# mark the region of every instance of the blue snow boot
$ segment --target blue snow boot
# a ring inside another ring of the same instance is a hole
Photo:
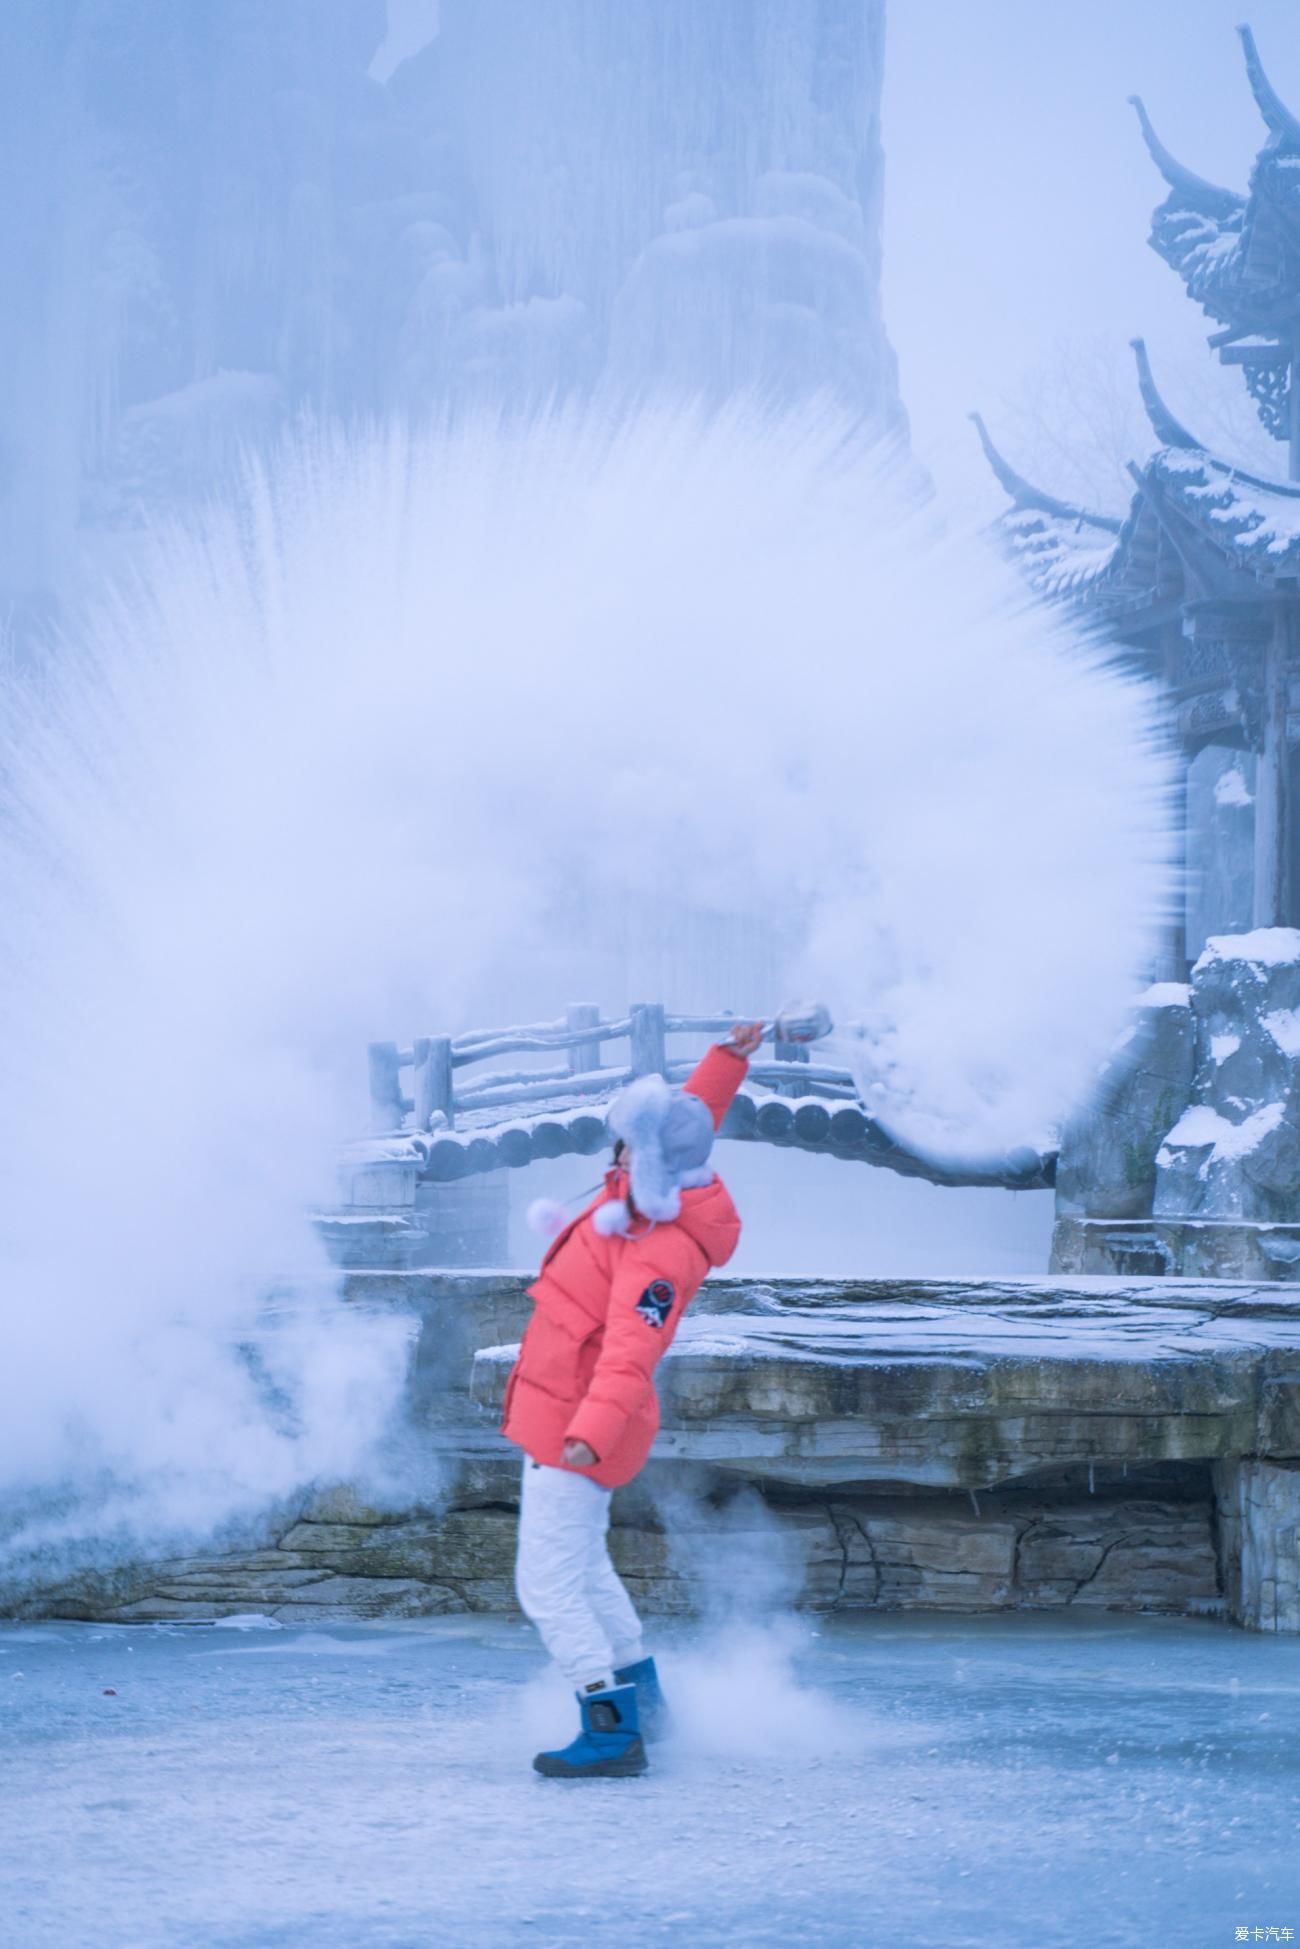
[[[632,1684],[635,1688],[639,1727],[646,1743],[665,1739],[672,1732],[672,1717],[661,1689],[653,1656],[648,1656],[631,1665],[616,1669],[614,1673],[616,1685]]]
[[[579,1735],[567,1748],[537,1754],[532,1764],[541,1775],[558,1778],[612,1777],[640,1775],[647,1770],[648,1763],[639,1728],[636,1687],[628,1683],[589,1694],[577,1694],[582,1725]]]

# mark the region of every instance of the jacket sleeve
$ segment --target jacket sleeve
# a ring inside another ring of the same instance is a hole
[[[609,1455],[653,1384],[653,1372],[672,1338],[681,1315],[708,1267],[697,1245],[676,1228],[625,1252],[613,1281],[601,1351],[585,1396],[565,1429],[565,1438],[586,1442],[599,1460]]]
[[[716,1044],[707,1051],[683,1087],[705,1102],[713,1118],[715,1129],[720,1127],[748,1070],[748,1060],[724,1044]]]

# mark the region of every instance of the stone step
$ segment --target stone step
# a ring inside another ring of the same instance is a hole
[[[688,1314],[659,1371],[664,1414],[657,1454],[737,1470],[758,1479],[807,1483],[900,1481],[975,1489],[1031,1479],[1055,1465],[1131,1459],[1205,1460],[1300,1456],[1300,1297],[1291,1287],[1079,1281],[890,1282],[852,1287],[800,1282],[744,1283],[751,1310]],[[498,1413],[516,1342],[478,1348],[470,1376],[470,1401],[487,1417]]]

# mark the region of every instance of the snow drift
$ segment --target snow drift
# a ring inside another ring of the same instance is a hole
[[[401,1386],[401,1336],[340,1307],[303,1213],[330,1189],[333,1146],[361,1126],[365,1039],[464,1026],[509,1004],[536,1018],[609,987],[608,939],[639,908],[681,933],[723,1007],[774,1007],[786,989],[826,994],[838,1019],[869,1025],[854,1051],[872,1107],[918,1140],[978,1152],[1034,1138],[1079,1095],[1119,1022],[1166,896],[1165,772],[1146,696],[1024,597],[980,542],[941,527],[885,452],[863,450],[831,410],[782,421],[741,405],[707,421],[684,410],[475,420],[418,434],[303,435],[229,507],[144,537],[133,577],[73,631],[37,684],[12,682],[4,700],[0,1106],[0,1252],[8,1314],[0,1387],[0,1473],[21,1516],[12,1549],[200,1532],[319,1475],[364,1469]],[[745,917],[768,947],[744,977],[709,956],[719,916]],[[294,1323],[245,1357],[269,1279],[294,1276]]]

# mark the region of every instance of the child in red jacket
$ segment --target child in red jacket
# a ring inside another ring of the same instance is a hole
[[[546,1776],[582,1777],[641,1773],[647,1768],[643,1741],[662,1729],[664,1711],[653,1659],[643,1654],[641,1621],[607,1554],[610,1490],[634,1478],[650,1452],[660,1420],[653,1373],[707,1272],[731,1258],[741,1227],[729,1194],[707,1162],[713,1141],[764,1033],[762,1023],[743,1024],[707,1053],[683,1088],[672,1088],[658,1075],[639,1078],[614,1100],[607,1119],[619,1142],[600,1196],[554,1238],[530,1293],[536,1304],[506,1389],[503,1432],[524,1450],[516,1583],[520,1603],[577,1693],[583,1729],[567,1749],[538,1754],[533,1765]]]

